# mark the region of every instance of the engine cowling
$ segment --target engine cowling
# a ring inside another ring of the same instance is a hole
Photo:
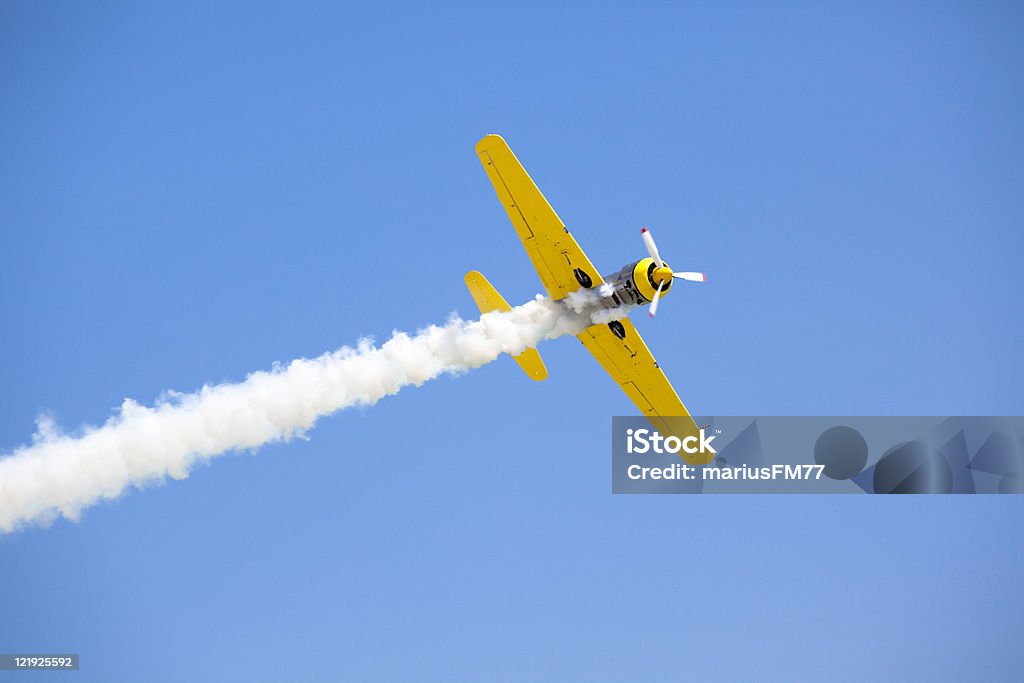
[[[662,274],[652,258],[644,258],[626,265],[619,271],[604,277],[605,282],[614,285],[613,301],[614,305],[630,304],[639,306],[650,303],[653,299],[658,286],[658,280],[665,277],[665,273]],[[662,288],[662,297],[668,292],[672,285],[671,271],[666,264],[662,267],[668,274],[668,279],[664,281]]]

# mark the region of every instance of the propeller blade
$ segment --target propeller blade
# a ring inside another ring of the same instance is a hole
[[[677,272],[672,274],[674,278],[693,282],[705,282],[707,278],[705,274],[700,272]]]
[[[664,265],[652,236],[646,227],[642,229],[642,237],[649,254],[659,268]]]
[[[659,284],[652,301],[650,305],[649,314],[651,318],[655,317],[662,290],[664,283]]]

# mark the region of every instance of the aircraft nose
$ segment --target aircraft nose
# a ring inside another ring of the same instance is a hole
[[[666,266],[656,268],[652,274],[652,278],[657,285],[665,285],[672,281],[673,274],[672,270]]]

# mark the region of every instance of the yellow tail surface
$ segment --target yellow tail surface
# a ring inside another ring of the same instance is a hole
[[[465,277],[465,282],[473,298],[482,314],[494,311],[508,311],[512,308],[481,273],[477,271],[469,271]],[[546,367],[538,351],[534,348],[528,348],[521,354],[513,358],[531,379],[539,381],[546,379],[548,375]]]

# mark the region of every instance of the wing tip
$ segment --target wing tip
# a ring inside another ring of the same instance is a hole
[[[497,146],[509,147],[505,141],[500,135],[491,133],[486,135],[478,141],[475,147],[477,153],[479,154],[484,152]]]

